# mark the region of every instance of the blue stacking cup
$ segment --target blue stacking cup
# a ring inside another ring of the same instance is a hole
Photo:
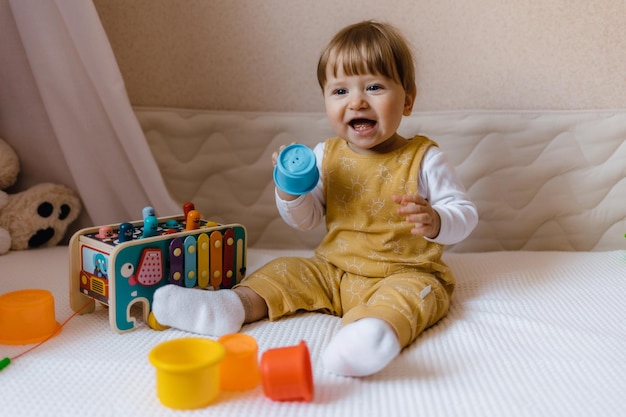
[[[317,184],[319,177],[315,156],[312,150],[306,146],[301,144],[293,144],[284,148],[278,156],[276,166],[273,173],[274,181],[278,188],[288,194],[295,195],[303,195],[313,190]]]

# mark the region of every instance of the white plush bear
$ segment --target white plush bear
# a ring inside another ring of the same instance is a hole
[[[79,216],[82,206],[79,198],[74,191],[62,185],[47,183],[38,184],[24,191],[12,195],[2,191],[15,184],[20,170],[19,158],[9,144],[0,138],[0,255],[12,250],[20,250],[41,247],[54,246],[62,240],[70,224]]]

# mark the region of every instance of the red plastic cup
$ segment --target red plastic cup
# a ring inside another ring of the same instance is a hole
[[[232,391],[247,390],[256,387],[259,383],[261,378],[258,361],[258,347],[255,339],[251,336],[241,333],[236,333],[223,336],[217,340],[226,348],[226,354],[220,368],[220,382],[222,390]]]
[[[302,341],[297,345],[293,346],[270,349],[263,353],[261,361],[261,370],[263,390],[265,395],[269,398],[275,401],[300,401],[311,402],[313,398],[314,388],[311,364],[309,351],[306,342]]]

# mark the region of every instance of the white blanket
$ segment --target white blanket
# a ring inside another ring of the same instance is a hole
[[[315,391],[313,402],[275,402],[264,396],[260,386],[250,391],[221,393],[216,403],[195,411],[178,412],[162,406],[155,395],[155,372],[146,355],[159,342],[191,335],[173,328],[159,333],[141,323],[136,331],[120,335],[110,330],[106,308],[100,307],[93,313],[74,317],[64,327],[61,333],[41,346],[14,361],[0,373],[1,415],[6,416],[109,416],[113,417],[190,415],[264,417],[293,416],[478,416],[482,417],[523,416],[591,416],[614,417],[626,415],[626,250],[601,252],[527,252],[449,253],[444,257],[456,273],[458,284],[449,315],[401,354],[388,368],[370,378],[356,379],[337,377],[325,372],[318,358],[339,325],[339,318],[313,313],[300,315],[274,322],[263,321],[244,327],[243,331],[257,338],[260,354],[268,348],[293,345],[304,339],[309,346],[314,375]],[[66,246],[12,253],[0,257],[0,294],[23,288],[50,289],[55,297],[57,321],[62,322],[71,315],[68,298],[68,258]],[[311,253],[306,251],[253,250],[249,250],[249,271],[277,255]],[[31,346],[0,346],[0,356],[14,357]]]

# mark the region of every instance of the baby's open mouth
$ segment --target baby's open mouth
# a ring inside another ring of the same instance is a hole
[[[349,124],[354,130],[359,131],[369,129],[376,125],[376,121],[368,119],[353,119]]]

